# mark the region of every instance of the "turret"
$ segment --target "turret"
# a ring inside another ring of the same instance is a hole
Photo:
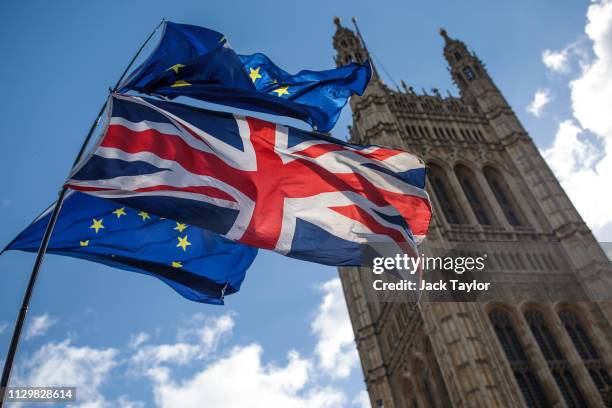
[[[370,54],[360,33],[354,16],[352,20],[356,31],[343,27],[339,18],[335,16],[334,20],[336,31],[333,38],[333,45],[337,53],[335,60],[338,67],[353,62],[362,63],[369,59],[372,67],[372,78],[363,96],[353,96],[350,100],[350,104],[353,115],[353,125],[351,129],[351,141],[359,143],[368,143],[369,138],[376,137],[384,145],[396,147],[402,146],[399,127],[395,115],[391,112],[389,98],[392,93],[381,80],[374,65],[371,61]]]
[[[450,37],[445,29],[441,28],[439,31],[445,42],[444,49],[444,56],[448,63],[450,72],[453,80],[459,89],[462,97],[471,102],[476,102],[484,112],[490,112],[497,109],[510,107],[488,73],[483,62],[473,53],[471,53],[463,42]]]
[[[337,52],[337,56],[335,57],[336,65],[340,66],[348,64],[352,62],[362,63],[368,59],[368,53],[358,36],[351,30],[342,26],[341,21],[339,17],[335,17],[334,22],[336,26],[336,32],[333,38],[333,45]]]

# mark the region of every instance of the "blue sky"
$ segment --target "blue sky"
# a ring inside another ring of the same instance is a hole
[[[215,3],[189,0],[81,2],[4,1],[0,5],[0,42],[2,87],[0,138],[2,189],[0,193],[0,245],[6,244],[55,198],[94,115],[136,49],[162,17],[178,22],[202,25],[224,33],[239,53],[263,52],[289,72],[333,67],[333,16],[339,15],[346,26],[354,14],[373,54],[398,84],[401,78],[416,89],[436,87],[457,94],[446,70],[438,28],[444,26],[451,36],[464,40],[481,59],[566,187],[600,239],[612,240],[609,211],[584,200],[581,188],[596,188],[599,180],[612,174],[607,155],[612,126],[603,114],[591,114],[584,100],[597,100],[603,112],[610,112],[610,83],[605,81],[610,53],[593,54],[594,43],[609,51],[611,41],[608,2],[589,16],[592,32],[585,34],[588,1],[441,2],[391,1],[378,2],[334,1],[289,2],[271,1]],[[187,406],[195,400],[226,406],[239,406],[237,397],[215,400],[214,389],[257,390],[270,406],[358,406],[364,381],[354,351],[335,269],[293,260],[261,250],[240,292],[228,298],[224,308],[186,301],[157,280],[79,260],[47,255],[31,305],[29,325],[17,359],[16,378],[21,381],[58,381],[49,361],[65,369],[63,380],[87,377],[92,384],[83,385],[83,397],[95,406]],[[12,252],[0,256],[0,354],[4,355],[34,256]],[[351,115],[347,108],[332,134],[345,139]],[[545,95],[530,113],[527,109],[538,90]],[[175,391],[192,400],[172,400]],[[196,389],[210,391],[205,397],[196,393]]]

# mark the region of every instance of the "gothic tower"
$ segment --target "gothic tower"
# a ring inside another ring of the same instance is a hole
[[[376,73],[363,96],[350,99],[353,117],[350,133],[351,142],[396,147],[416,153],[428,164],[428,186],[434,215],[424,247],[434,251],[459,247],[465,252],[487,252],[489,280],[497,284],[494,299],[480,302],[421,301],[416,303],[400,298],[406,294],[382,292],[374,300],[368,293],[370,275],[359,268],[339,268],[341,278],[370,399],[373,407],[603,407],[606,390],[612,386],[612,306],[604,300],[612,296],[612,267],[608,259],[541,156],[537,148],[483,65],[482,61],[460,41],[450,38],[445,30],[440,30],[450,74],[461,95],[444,97],[434,88],[431,95],[419,94],[402,82],[403,91],[391,90]],[[336,32],[333,39],[337,66],[370,58],[361,38],[335,18]]]

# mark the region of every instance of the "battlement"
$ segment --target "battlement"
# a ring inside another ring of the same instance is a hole
[[[424,89],[420,95],[410,87],[406,87],[404,91],[391,91],[391,102],[394,108],[409,113],[442,116],[449,115],[456,116],[484,118],[482,112],[476,104],[469,103],[462,98],[450,95],[446,96],[442,96],[436,88],[432,88],[433,95],[428,94]]]

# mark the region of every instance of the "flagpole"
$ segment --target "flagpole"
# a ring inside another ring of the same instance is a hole
[[[4,366],[0,383],[0,408],[3,407],[6,388],[9,383],[11,373],[21,334],[36,281],[55,225],[68,189],[64,185],[58,194],[58,198],[54,206],[36,257],[26,290],[23,298],[22,305],[17,318]],[[73,164],[73,168],[80,162],[91,139],[103,115],[108,103],[108,98],[102,106],[91,126],[85,139],[82,144]],[[116,83],[111,92],[116,92],[132,66],[147,44],[162,25],[166,19],[162,19],[140,47],[131,60]]]
[[[352,21],[359,39],[361,42],[366,53],[373,70],[376,77],[380,78],[378,74],[377,70],[366,44],[357,24],[357,20],[356,17],[352,17]]]

